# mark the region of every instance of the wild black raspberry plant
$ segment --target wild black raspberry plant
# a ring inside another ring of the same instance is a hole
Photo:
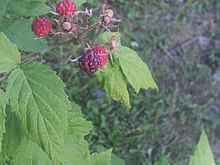
[[[81,53],[77,55],[70,54],[65,57],[68,65],[78,65],[81,70],[93,76],[97,76],[106,93],[116,100],[121,102],[130,107],[130,103],[129,94],[127,88],[128,83],[132,86],[137,93],[143,88],[147,90],[148,88],[157,89],[157,87],[146,64],[140,58],[135,51],[122,45],[121,40],[120,28],[119,24],[122,20],[117,18],[117,12],[112,9],[110,4],[106,2],[101,3],[99,12],[93,12],[92,9],[80,7],[86,0],[77,1],[71,0],[65,0],[61,1],[55,0],[28,0],[10,1],[0,9],[0,65],[1,83],[2,89],[0,89],[0,138],[1,142],[0,149],[1,153],[0,160],[1,164],[30,165],[28,164],[39,165],[106,165],[110,164],[111,149],[105,152],[90,154],[88,144],[84,138],[92,128],[92,124],[84,118],[79,107],[72,100],[70,101],[64,90],[65,85],[52,69],[50,69],[44,61],[44,53],[63,45],[76,45],[82,49]],[[100,33],[96,38],[89,38],[96,28],[101,28]],[[27,56],[25,52],[31,52]],[[53,44],[48,45],[48,41]]]
[[[68,59],[71,61],[78,61],[80,67],[84,72],[88,73],[92,73],[96,72],[99,68],[103,68],[108,58],[108,54],[103,46],[110,46],[108,51],[110,55],[115,48],[116,50],[117,46],[115,39],[116,38],[121,36],[118,34],[113,35],[109,41],[101,42],[97,42],[92,40],[85,37],[85,34],[99,26],[103,26],[108,32],[111,32],[112,27],[117,26],[114,24],[122,21],[119,19],[115,19],[113,10],[109,9],[107,3],[102,3],[102,7],[99,14],[99,20],[90,26],[89,21],[93,15],[93,9],[86,9],[81,11],[77,10],[76,5],[73,1],[69,0],[64,0],[56,4],[50,3],[51,7],[56,10],[51,12],[54,16],[49,20],[43,17],[37,18],[33,21],[32,26],[32,30],[38,37],[42,37],[48,35],[51,37],[54,37],[58,35],[68,35],[71,41],[75,40],[81,44],[87,46],[84,53],[82,53],[82,56],[75,59]],[[51,21],[54,21],[55,25],[53,30],[51,26]],[[83,18],[78,16],[82,14]]]

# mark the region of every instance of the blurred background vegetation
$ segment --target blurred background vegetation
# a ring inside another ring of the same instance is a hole
[[[109,148],[113,148],[113,152],[125,160],[126,164],[131,165],[152,165],[158,157],[163,156],[167,157],[172,164],[187,165],[188,163],[189,155],[193,153],[201,131],[202,126],[206,129],[217,163],[220,164],[220,25],[220,0],[112,0],[110,3],[118,18],[124,19],[119,28],[122,35],[123,44],[136,50],[149,67],[155,80],[159,87],[159,91],[158,95],[155,91],[141,91],[137,96],[132,88],[129,88],[132,108],[130,109],[123,105],[114,101],[111,97],[107,96],[98,81],[95,75],[88,75],[80,71],[76,63],[65,64],[65,59],[71,54],[78,56],[82,48],[72,45],[66,45],[46,53],[46,60],[51,61],[52,68],[57,70],[59,74],[67,86],[67,91],[71,100],[73,100],[81,106],[87,119],[93,122],[94,128],[92,132],[87,138],[91,145],[91,151],[97,150],[96,146]],[[94,8],[94,13],[98,12],[101,4],[98,0],[89,0],[90,7]],[[102,29],[98,29],[89,33],[89,37],[95,38]]]

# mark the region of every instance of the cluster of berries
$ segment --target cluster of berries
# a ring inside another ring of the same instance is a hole
[[[42,37],[48,35],[51,31],[52,33],[52,21],[45,18],[37,18],[33,21],[32,26],[32,30],[38,37]],[[75,3],[70,0],[66,0],[59,2],[56,6],[56,13],[61,16],[74,16],[77,10],[76,11],[76,7]]]
[[[70,36],[76,39],[79,39],[80,34],[80,30],[83,30],[82,29],[79,23],[76,23],[78,20],[74,17],[80,13],[88,17],[92,17],[92,10],[85,9],[87,10],[83,11],[77,11],[76,6],[74,2],[70,0],[64,0],[56,4],[55,9],[56,11],[51,13],[62,17],[62,19],[61,20],[57,20],[53,19],[59,26],[60,27],[61,31],[54,33],[52,29],[52,21],[45,18],[37,18],[33,21],[32,26],[32,30],[36,35],[39,38],[47,35],[50,33],[55,34],[53,35],[60,34],[66,34],[66,32]],[[77,60],[80,67],[84,72],[89,73],[93,73],[97,71],[100,67],[102,69],[105,65],[108,59],[108,55],[106,50],[101,46],[97,46],[86,50]],[[113,18],[113,13],[114,14],[112,10],[108,9],[106,4],[102,4],[102,8],[100,14],[98,25],[100,25],[107,29],[109,31],[109,27],[110,27],[114,25],[114,23],[120,22],[120,20]]]

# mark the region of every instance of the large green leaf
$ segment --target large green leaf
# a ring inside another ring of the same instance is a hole
[[[209,145],[209,142],[207,136],[204,129],[203,131],[202,129],[202,131],[197,147],[196,145],[196,149],[193,156],[192,154],[190,157],[190,165],[216,165],[214,159],[211,149]]]
[[[109,62],[107,62],[106,65],[102,71],[97,72],[98,77],[104,88],[107,93],[116,100],[121,102],[130,107],[129,92],[128,94],[127,87],[127,83],[125,77],[122,72],[120,66],[116,63],[112,64]]]
[[[128,80],[137,93],[138,93],[141,88],[146,89],[150,88],[154,89],[158,89],[158,88],[151,75],[151,73],[148,68],[147,66],[141,59],[135,51],[129,48],[124,46],[120,46],[113,54],[114,57],[118,59],[119,62],[123,72],[126,76]]]
[[[83,116],[81,112],[81,109],[74,103],[72,103],[72,108],[68,113],[68,134],[73,135],[76,137],[77,137],[81,138],[85,136],[92,130],[92,126],[91,122],[87,121],[84,117],[83,119]]]
[[[26,139],[28,138],[23,138],[20,145],[17,149],[17,150],[12,157],[13,157],[12,161],[14,165],[53,165],[47,154],[35,143],[34,143],[30,140]]]
[[[65,145],[61,148],[60,157],[60,161],[62,165],[79,165],[88,164],[89,150],[89,146],[87,142],[82,138],[75,137],[74,135],[66,135],[65,138]]]
[[[22,124],[27,134],[30,135],[33,141],[38,143],[43,149],[45,151],[50,155],[53,161],[57,150],[55,150],[57,144],[63,145],[63,135],[67,128],[67,113],[71,106],[67,96],[63,89],[64,85],[58,76],[57,77],[53,71],[48,68],[48,67],[36,62],[34,63],[28,63],[20,66],[21,68],[14,69],[9,76],[8,81],[7,93],[11,103],[12,109],[21,120]]]
[[[5,133],[5,119],[6,115],[5,110],[6,109],[7,97],[5,93],[0,89],[0,153],[2,149],[2,148],[3,133]]]
[[[146,89],[150,88],[159,90],[155,82],[152,77],[151,73],[148,67],[142,60],[135,51],[127,47],[123,46],[121,46],[121,42],[119,38],[115,38],[116,43],[117,41],[118,46],[113,52],[113,57],[118,60],[118,61],[123,72],[129,82],[135,90],[138,93],[141,88]],[[113,36],[121,35],[119,33],[111,32],[105,32],[99,36],[99,41],[102,42],[109,42]]]
[[[88,143],[84,140],[84,136],[88,134],[92,127],[90,122],[86,121],[83,117],[80,108],[74,103],[72,103],[72,110],[69,111],[68,116],[68,124],[69,128],[67,132],[66,133],[64,140],[65,144],[61,149],[60,156],[60,164],[65,165],[106,165],[110,164],[111,152],[111,150],[97,154],[97,153],[90,155],[89,151],[89,147]]]
[[[100,154],[95,153],[91,155],[89,161],[89,165],[110,165],[111,157],[112,150],[111,149],[104,152],[98,153]]]
[[[7,72],[11,71],[11,70],[17,66],[20,62],[21,57],[20,54],[17,49],[15,45],[11,43],[9,39],[2,33],[0,33],[0,73]]]
[[[10,19],[4,18],[2,21],[2,27],[0,24],[0,31],[4,32],[7,37],[14,43],[15,43],[20,50],[28,51],[33,52],[37,51],[46,47],[47,43],[46,39],[43,38],[39,39],[34,39],[36,38],[35,34],[31,31],[31,26],[33,19],[12,20]]]
[[[48,13],[50,10],[50,8],[45,4],[46,0],[1,0],[0,3],[0,18],[3,16],[11,17],[15,18],[19,18],[25,16],[37,16]]]
[[[25,136],[24,131],[21,125],[21,123],[16,115],[11,111],[11,107],[9,106],[7,106],[6,111],[6,134],[5,132],[3,136],[2,147],[2,160],[1,164],[5,164],[3,162],[11,160],[12,156],[17,149],[20,144],[22,137],[24,137]]]
[[[65,145],[61,150],[60,156],[61,162],[61,164],[66,165],[77,165],[88,164],[89,148],[89,147],[88,143],[84,140],[84,136],[88,134],[92,127],[91,123],[86,120],[82,115],[80,108],[77,104],[73,103],[72,104],[72,108],[68,113],[68,130],[66,133],[64,140]]]
[[[108,43],[114,38],[117,44],[117,46],[114,51],[113,49],[112,56],[113,54],[114,63],[110,66],[108,65],[104,68],[103,73],[101,72],[98,73],[98,76],[103,85],[106,92],[116,100],[124,103],[128,106],[130,106],[129,97],[129,95],[127,89],[127,80],[135,90],[138,94],[141,88],[146,89],[146,90],[150,88],[159,90],[155,82],[152,77],[151,73],[147,66],[137,54],[135,51],[127,47],[121,45],[121,42],[119,37],[119,33],[107,32],[105,32],[99,36],[99,41],[104,43],[108,42]]]

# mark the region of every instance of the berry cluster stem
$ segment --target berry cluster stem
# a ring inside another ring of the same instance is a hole
[[[91,25],[80,34],[79,35],[77,39],[80,40],[90,31],[97,27],[97,26],[101,26],[100,25],[99,21],[95,22],[95,23]]]

